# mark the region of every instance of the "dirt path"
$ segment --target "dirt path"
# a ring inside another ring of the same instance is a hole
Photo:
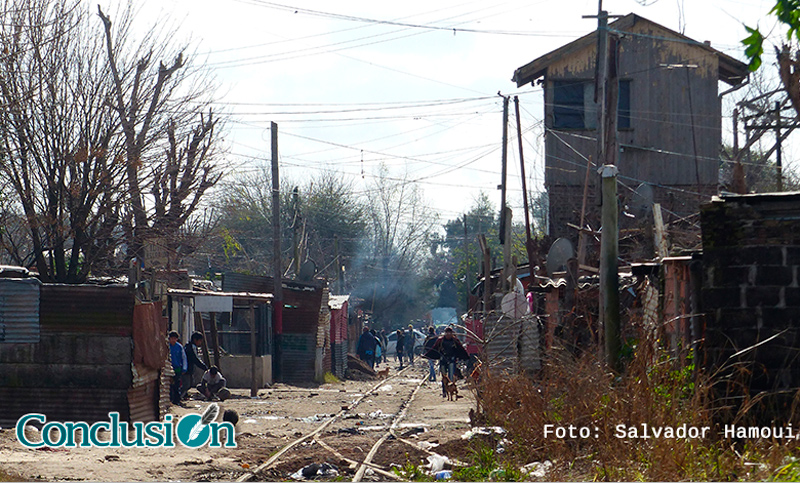
[[[247,390],[234,390],[234,397],[222,404],[223,409],[235,409],[239,414],[236,449],[186,448],[179,445],[172,449],[87,448],[41,450],[27,449],[17,442],[12,428],[4,428],[0,433],[0,468],[32,480],[56,480],[147,481],[158,480],[209,481],[248,478],[255,480],[287,479],[289,475],[309,464],[328,462],[336,465],[344,478],[350,480],[374,444],[385,435],[404,407],[403,420],[397,421],[395,433],[400,438],[388,437],[375,453],[372,466],[365,471],[364,480],[387,480],[388,476],[379,472],[389,470],[391,464],[425,464],[429,449],[457,459],[468,459],[465,442],[459,437],[469,428],[468,411],[474,406],[472,396],[461,381],[459,385],[462,397],[452,403],[442,399],[440,386],[427,382],[427,366],[418,365],[398,375],[393,364],[388,381],[349,381],[306,388],[280,384],[260,391],[258,398],[249,398]],[[309,434],[340,412],[341,417],[331,422],[316,436],[293,447],[262,472],[252,474],[278,451],[297,439]],[[203,411],[208,403],[201,401],[190,401],[185,408],[173,407],[171,413],[177,415]],[[414,389],[421,385],[411,404],[406,404]],[[359,399],[360,403],[349,411],[342,411]]]

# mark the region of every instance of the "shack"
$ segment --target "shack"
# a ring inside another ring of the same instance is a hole
[[[286,279],[282,281],[283,302],[281,334],[275,326],[273,334],[280,337],[280,348],[276,347],[275,354],[281,358],[273,363],[279,370],[279,377],[274,379],[284,382],[309,382],[322,379],[323,362],[325,358],[326,342],[330,329],[330,311],[328,307],[328,289],[321,282],[303,283]],[[274,294],[274,281],[272,277],[230,273],[224,273],[222,287],[223,291]]]
[[[13,426],[21,415],[33,412],[44,413],[49,420],[94,422],[108,419],[108,412],[118,412],[122,421],[156,421],[166,412],[169,401],[169,367],[166,338],[166,321],[162,316],[161,304],[136,304],[133,291],[126,286],[41,284],[36,278],[9,279],[0,277],[0,409],[0,427]]]

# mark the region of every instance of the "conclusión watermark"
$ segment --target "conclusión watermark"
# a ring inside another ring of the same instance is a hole
[[[165,416],[163,422],[131,422],[121,421],[119,412],[109,412],[109,420],[96,422],[92,424],[82,421],[47,421],[46,415],[39,413],[30,413],[23,416],[16,423],[15,434],[18,441],[27,448],[39,448],[43,447],[58,448],[97,447],[124,448],[174,448],[177,443],[190,448],[198,448],[207,444],[211,448],[237,448],[234,425],[229,422],[215,422],[220,408],[215,404],[211,404],[202,415],[194,413],[177,418],[169,414]],[[34,427],[41,424],[40,439],[36,440],[29,439],[30,432],[26,434],[26,425]],[[103,438],[100,437],[101,431],[105,433]]]
[[[612,436],[619,439],[649,439],[653,438],[674,439],[700,439],[708,437],[712,430],[711,426],[695,426],[684,424],[676,426],[661,426],[643,423],[635,425],[618,424],[613,427]],[[800,432],[794,430],[791,424],[783,426],[749,426],[725,425],[717,428],[716,432],[724,438],[731,439],[769,439],[800,440]],[[568,439],[598,439],[602,433],[598,426],[583,426],[544,424],[543,429],[543,438]]]

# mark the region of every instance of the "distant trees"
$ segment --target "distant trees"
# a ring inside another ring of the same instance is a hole
[[[130,39],[131,16],[123,12],[115,29],[103,13],[100,19],[78,0],[15,0],[6,2],[0,14],[0,40],[3,46],[0,66],[0,172],[8,185],[5,217],[15,222],[0,231],[0,247],[11,261],[35,267],[43,280],[72,283],[85,281],[89,275],[120,274],[130,258],[139,255],[147,237],[169,236],[169,249],[178,255],[182,248],[179,235],[194,214],[206,190],[220,178],[214,173],[216,124],[203,101],[206,87],[196,89],[190,81],[204,71],[189,69],[180,49],[170,50],[172,43],[151,33],[142,43]],[[152,65],[160,58],[173,58],[168,67]]]

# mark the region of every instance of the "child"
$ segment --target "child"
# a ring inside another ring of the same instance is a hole
[[[211,366],[204,374],[202,378],[201,383],[197,386],[197,390],[206,397],[206,399],[210,401],[216,399],[222,401],[230,397],[230,392],[226,387],[226,380],[216,366]]]

